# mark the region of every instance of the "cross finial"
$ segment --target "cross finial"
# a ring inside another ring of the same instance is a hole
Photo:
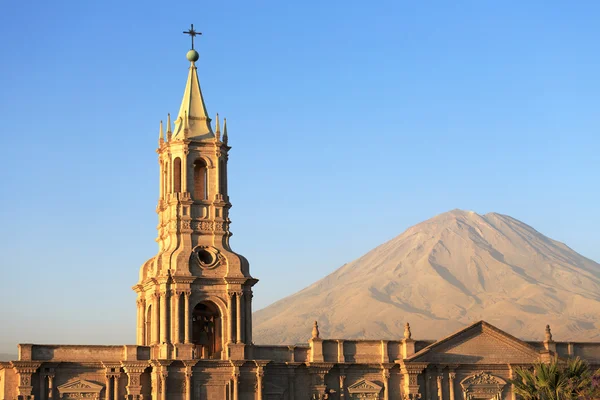
[[[192,45],[191,49],[194,50],[194,39],[196,35],[202,35],[202,33],[200,32],[195,31],[194,28],[193,24],[191,24],[191,26],[189,30],[188,31],[184,31],[183,33],[188,35],[191,37],[191,41]]]

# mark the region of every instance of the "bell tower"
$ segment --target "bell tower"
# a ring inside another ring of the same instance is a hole
[[[252,286],[258,281],[249,274],[249,263],[244,257],[234,252],[229,245],[230,231],[229,210],[231,206],[227,189],[228,136],[225,118],[221,129],[218,113],[213,128],[206,109],[198,78],[196,63],[200,56],[194,48],[193,39],[198,33],[191,26],[189,31],[183,32],[192,36],[192,48],[186,56],[190,64],[182,102],[173,127],[169,114],[165,130],[161,120],[157,153],[159,165],[159,198],[156,210],[158,217],[158,253],[141,266],[139,281],[133,288],[137,295],[137,345],[151,346],[153,359],[244,359],[245,346],[252,343]]]

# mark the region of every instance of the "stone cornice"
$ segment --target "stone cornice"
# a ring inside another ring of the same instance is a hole
[[[10,364],[12,367],[16,369],[17,373],[27,373],[32,374],[36,372],[38,368],[42,365],[42,362],[26,361],[11,361]]]
[[[145,369],[149,367],[149,365],[147,361],[122,361],[121,364],[122,368],[124,369],[127,374],[132,373],[142,373],[146,370]]]

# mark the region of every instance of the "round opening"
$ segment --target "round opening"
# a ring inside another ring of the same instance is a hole
[[[204,249],[202,249],[197,252],[198,256],[198,258],[202,264],[209,265],[213,263],[214,259],[213,255],[208,251]]]

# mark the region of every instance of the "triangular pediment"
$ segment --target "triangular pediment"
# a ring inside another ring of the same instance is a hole
[[[540,352],[532,346],[493,326],[482,320],[466,328],[430,345],[405,360],[412,362],[443,363],[450,364],[454,363],[461,364],[483,364],[534,363],[539,361]]]
[[[378,393],[381,391],[382,387],[370,381],[363,379],[349,386],[348,387],[348,392],[352,394],[353,393]]]
[[[75,380],[66,383],[57,387],[58,390],[61,395],[64,393],[99,393],[103,388],[103,386],[86,380]]]

